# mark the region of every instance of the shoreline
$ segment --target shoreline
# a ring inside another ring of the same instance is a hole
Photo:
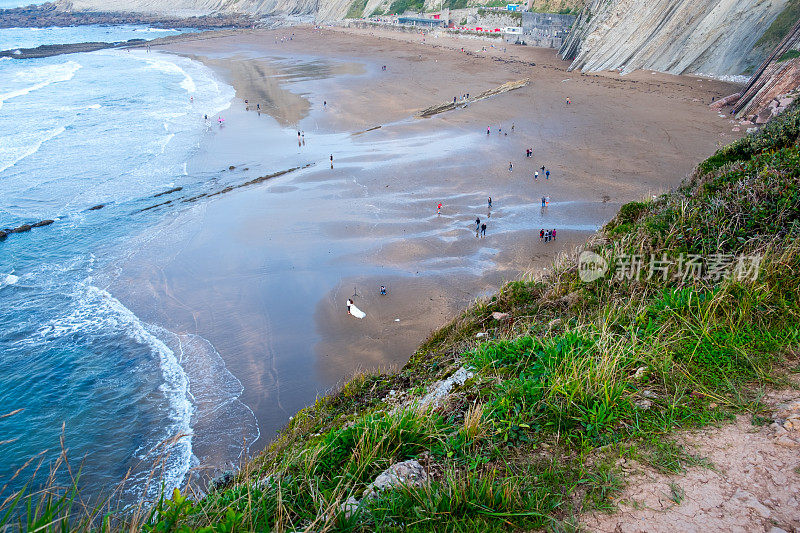
[[[167,264],[141,262],[127,266],[126,280],[149,288],[134,308],[180,332],[195,333],[210,341],[245,388],[241,400],[255,411],[263,437],[250,448],[253,452],[274,436],[291,415],[359,370],[401,367],[428,334],[457,314],[466,304],[521,275],[541,273],[561,251],[578,247],[624,203],[674,187],[696,161],[682,157],[687,148],[700,158],[714,149],[706,134],[713,130],[716,138],[730,128],[696,101],[689,84],[717,83],[666,75],[592,76],[566,72],[553,51],[529,49],[495,62],[496,53],[467,55],[450,48],[372,36],[370,51],[356,38],[339,29],[292,28],[296,39],[280,43],[287,30],[235,32],[212,39],[190,39],[152,47],[199,59],[234,85],[238,95],[227,113],[226,139],[215,139],[219,154],[202,154],[196,165],[225,162],[260,176],[276,168],[267,151],[259,154],[270,142],[288,151],[295,127],[305,131],[308,143],[281,157],[318,165],[207,201],[203,199],[202,218],[191,221],[198,237],[183,243]],[[445,95],[466,86],[473,95],[521,77],[526,64],[533,75],[531,86],[428,119],[410,119],[415,112],[447,100]],[[535,143],[536,160],[554,161],[553,202],[545,212],[535,206],[544,185],[531,181],[523,146]],[[677,135],[647,170],[632,164],[657,134],[658,129],[636,127],[643,117]],[[641,106],[620,105],[630,116],[600,138],[591,136],[614,116],[619,102],[602,100],[619,86],[636,90],[628,97]],[[490,194],[496,201],[488,240],[470,238],[473,216],[485,217],[484,201]],[[261,91],[274,103],[274,117],[244,111],[244,99]],[[574,82],[595,104],[588,106],[573,94],[574,108],[561,108],[560,84]],[[357,291],[368,319],[356,322],[344,312],[343,298]],[[546,248],[534,237],[547,221],[559,227],[559,241]],[[485,123],[516,125],[514,135],[485,137]],[[699,124],[681,125],[667,102],[699,115]],[[448,207],[441,218],[431,211],[441,198]],[[335,169],[327,169],[327,153],[336,149]],[[619,142],[634,148],[617,162],[610,155],[626,153]],[[387,285],[389,298],[378,298],[377,286]],[[389,63],[390,75],[379,72],[382,63]],[[514,174],[502,168],[513,158]],[[571,123],[583,123],[584,134]],[[584,227],[581,218],[595,221]]]

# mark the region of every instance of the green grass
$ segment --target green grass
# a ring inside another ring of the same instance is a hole
[[[778,62],[783,62],[800,57],[800,51],[796,50],[790,50],[786,52],[778,59]]]
[[[424,11],[424,0],[395,0],[390,4],[389,13],[396,14],[402,14],[407,11],[420,12]]]
[[[784,9],[756,43],[755,47],[762,47],[770,50],[777,46],[780,42],[789,32],[800,17],[800,0],[789,0]]]
[[[367,4],[367,0],[354,0],[344,18],[360,18],[364,16],[364,11]]]

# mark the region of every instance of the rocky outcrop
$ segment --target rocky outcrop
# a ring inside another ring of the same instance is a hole
[[[734,111],[739,117],[747,118],[756,123],[764,123],[784,110],[797,97],[800,90],[800,19],[795,24],[789,33],[764,62],[755,73],[735,104]]]
[[[135,13],[177,18],[194,17],[205,17],[218,14],[229,15],[236,14],[259,18],[268,15],[315,15],[318,20],[338,20],[344,18],[353,2],[352,0],[327,0],[323,2],[316,0],[173,0],[169,2],[162,0],[74,0],[63,4],[69,11],[86,12]]]
[[[35,228],[39,228],[41,227],[48,226],[54,223],[54,220],[48,219],[29,224],[23,224],[15,228],[10,228],[0,229],[0,241],[4,240],[9,236],[13,234],[22,233],[28,232]]]
[[[116,24],[137,24],[150,25],[155,27],[213,29],[232,28],[248,28],[254,26],[253,16],[237,12],[223,13],[206,13],[198,16],[192,15],[180,16],[165,5],[160,11],[148,12],[119,9],[113,12],[107,9],[105,2],[97,2],[95,8],[77,11],[71,2],[52,3],[0,10],[0,28],[69,26],[93,24],[111,25]]]
[[[28,48],[0,51],[0,57],[9,57],[15,59],[27,59],[47,57],[64,54],[88,52],[120,46],[122,44],[95,42],[88,42],[86,43],[79,43],[48,45],[44,45],[33,48]],[[129,41],[123,44],[135,44],[143,41],[138,39]]]
[[[529,77],[521,80],[507,82],[502,85],[492,89],[487,90],[473,97],[463,99],[436,105],[425,108],[414,115],[419,118],[427,118],[441,113],[459,108],[466,107],[471,103],[475,102],[500,94],[524,87],[530,83]]]
[[[362,506],[372,499],[378,497],[381,492],[402,487],[420,487],[429,481],[429,477],[424,467],[416,460],[411,459],[394,464],[377,476],[375,480],[366,487],[363,493],[363,497],[360,501],[352,496],[340,505],[340,509],[348,518]]]
[[[565,59],[574,60],[570,68],[588,71],[649,69],[677,74],[696,73],[715,75],[738,75],[757,65],[763,58],[753,57],[755,45],[764,32],[785,8],[789,0],[591,0],[581,13],[559,54]]]

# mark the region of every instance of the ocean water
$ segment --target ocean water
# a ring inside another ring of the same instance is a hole
[[[19,7],[23,7],[29,5],[36,5],[45,3],[45,0],[37,0],[33,1],[25,0],[0,0],[0,9],[6,9]]]
[[[88,26],[54,27],[40,28],[8,28],[0,30],[0,51],[22,48],[31,48],[42,45],[59,44],[68,44],[86,42],[118,42],[139,39],[149,40],[160,37],[179,34],[185,30],[155,28],[137,25],[120,25],[116,26],[98,25],[90,25]]]
[[[39,59],[0,61],[0,224],[1,229],[53,218],[57,223],[0,241],[0,488],[8,484],[0,499],[24,485],[40,459],[48,466],[59,456],[62,436],[74,469],[83,464],[80,482],[90,494],[109,493],[124,478],[128,479],[120,491],[128,501],[178,486],[195,466],[205,466],[208,458],[197,452],[213,440],[216,466],[237,461],[243,452],[242,435],[250,443],[259,436],[253,412],[238,400],[243,386],[225,367],[219,354],[205,339],[144,322],[109,292],[118,265],[172,215],[159,210],[139,211],[157,201],[152,196],[172,187],[203,187],[203,178],[187,174],[187,163],[214,131],[211,119],[229,106],[235,92],[205,67],[188,59],[143,51],[105,50]],[[95,40],[125,40],[134,36],[158,37],[164,32],[129,26],[31,30],[0,30],[0,48]],[[34,461],[16,477],[15,472],[33,457]]]

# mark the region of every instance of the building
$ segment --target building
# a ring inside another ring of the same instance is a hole
[[[405,16],[401,16],[397,19],[399,24],[405,24],[413,26],[426,27],[441,27],[445,25],[445,20],[439,18],[439,19],[416,17]]]
[[[566,38],[576,18],[574,15],[565,15],[545,13],[540,13],[522,12],[522,41],[527,45],[558,49]]]

